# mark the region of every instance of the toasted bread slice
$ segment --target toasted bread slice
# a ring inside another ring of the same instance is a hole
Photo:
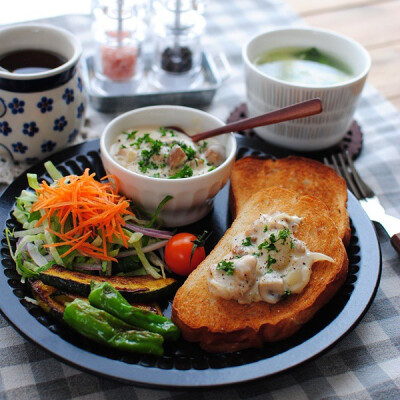
[[[276,186],[283,187],[304,195],[309,195],[319,198],[328,206],[330,216],[337,226],[339,234],[346,247],[350,240],[351,233],[347,208],[347,187],[345,182],[332,168],[328,167],[317,161],[300,157],[291,156],[283,159],[262,159],[251,157],[246,157],[237,161],[233,168],[231,178],[230,208],[234,217],[239,213],[248,199],[255,193],[267,187]]]
[[[314,197],[301,195],[292,191],[276,187],[266,189],[255,194],[242,209],[235,221],[211,253],[189,276],[174,298],[172,313],[172,319],[180,328],[185,339],[189,341],[200,342],[201,347],[210,352],[229,352],[251,347],[261,347],[263,342],[281,340],[294,334],[301,326],[312,318],[316,311],[329,301],[344,282],[347,274],[348,261],[346,252],[335,225],[328,215],[325,205]],[[300,294],[293,294],[275,304],[269,304],[265,302],[254,302],[248,305],[239,304],[236,300],[226,300],[220,297],[213,296],[210,292],[207,281],[210,266],[222,260],[225,255],[231,251],[232,239],[249,228],[261,214],[271,214],[277,211],[299,216],[303,219],[294,231],[294,236],[305,242],[310,251],[323,253],[333,258],[334,262],[320,261],[313,263],[310,281]]]

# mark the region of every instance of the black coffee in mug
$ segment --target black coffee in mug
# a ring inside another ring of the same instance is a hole
[[[66,62],[66,58],[56,53],[45,50],[27,49],[14,51],[0,56],[0,66],[9,71],[18,74],[27,74],[38,73],[57,68]]]
[[[78,65],[82,50],[79,40],[68,31],[51,25],[37,24],[20,24],[0,29],[0,100],[0,156],[9,156],[12,160],[32,163],[36,160],[46,158],[51,154],[61,150],[77,136],[83,123],[86,105],[84,86]]]

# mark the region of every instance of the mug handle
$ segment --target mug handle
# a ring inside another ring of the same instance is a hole
[[[0,156],[4,156],[7,155],[11,157],[12,160],[13,158],[11,151],[4,145],[5,144],[0,143]],[[5,115],[7,111],[7,107],[5,102],[3,98],[0,97],[0,118],[1,118]]]
[[[0,143],[0,156],[3,156],[8,155],[14,162],[14,158],[12,153],[9,148],[8,148],[4,145]]]

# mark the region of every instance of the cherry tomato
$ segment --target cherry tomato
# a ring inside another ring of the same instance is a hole
[[[201,246],[196,246],[191,259],[191,255],[195,242],[198,238],[194,235],[189,233],[178,233],[171,238],[168,242],[165,249],[165,261],[168,267],[175,273],[184,276],[189,275],[205,258],[205,249]]]

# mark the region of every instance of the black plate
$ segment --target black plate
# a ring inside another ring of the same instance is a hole
[[[381,270],[381,260],[379,247],[373,226],[355,198],[349,193],[348,207],[352,223],[352,237],[348,252],[350,261],[348,278],[338,293],[316,316],[291,338],[272,345],[267,344],[261,349],[251,349],[228,354],[208,354],[197,345],[181,340],[175,344],[167,344],[163,357],[124,354],[96,345],[68,329],[43,312],[39,307],[26,301],[24,297],[29,295],[29,291],[20,281],[9,253],[4,235],[5,225],[12,229],[17,224],[10,214],[16,198],[27,185],[25,172],[7,188],[0,198],[0,220],[1,262],[4,268],[0,278],[0,308],[7,318],[23,335],[61,360],[86,371],[131,383],[150,386],[179,387],[208,387],[243,382],[277,373],[297,365],[319,354],[329,348],[354,327],[368,309],[375,295],[379,282]],[[97,140],[67,149],[49,158],[65,173],[79,173],[88,166],[102,177],[103,171],[98,152],[99,144]],[[230,224],[228,205],[228,186],[216,196],[214,210],[201,221],[187,229],[196,232],[201,232],[203,228],[214,231],[209,246],[214,246]],[[264,143],[253,139],[238,138],[238,157],[248,154],[263,155],[268,151]],[[26,171],[46,176],[42,163]],[[170,313],[170,304],[166,304],[166,314]],[[286,154],[275,154],[280,157]]]

